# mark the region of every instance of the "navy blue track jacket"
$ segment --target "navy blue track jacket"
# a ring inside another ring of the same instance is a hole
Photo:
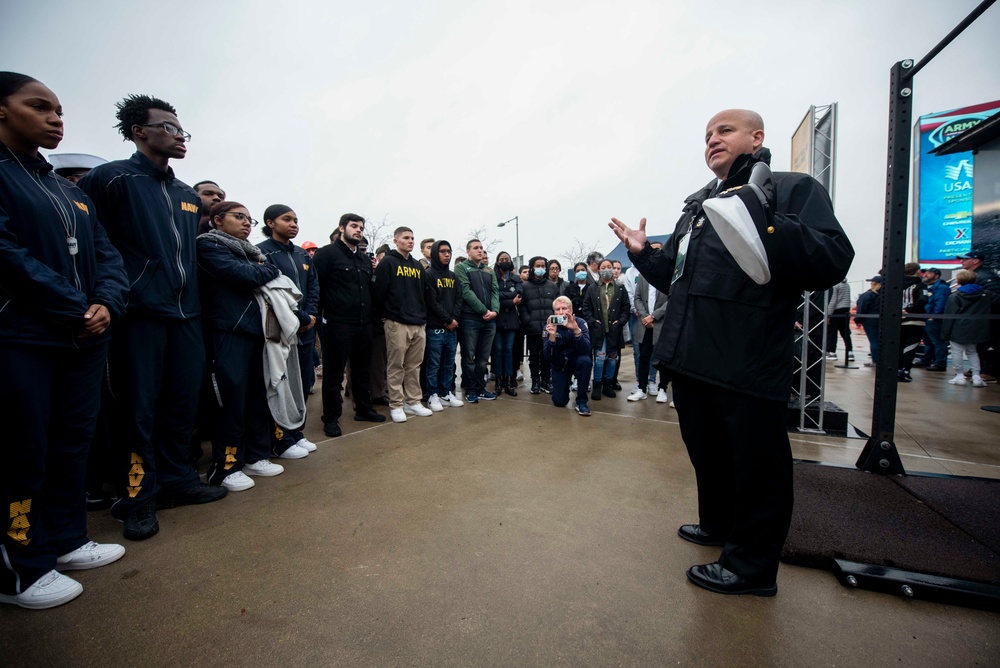
[[[0,143],[0,341],[11,344],[67,347],[84,347],[106,340],[110,335],[110,328],[100,336],[77,340],[83,324],[83,315],[92,304],[103,304],[115,320],[123,315],[127,284],[121,257],[111,244],[95,213],[94,205],[84,192],[65,179],[54,174],[52,166],[43,159],[17,156]],[[77,253],[70,256],[65,226],[56,210],[61,205],[76,226]]]
[[[94,168],[78,184],[95,203],[98,215],[114,245],[123,257],[130,287],[127,305],[129,313],[162,318],[186,318],[200,315],[200,306],[196,268],[196,238],[202,202],[194,190],[174,177],[173,169],[162,170],[138,150],[127,160],[114,161]]]
[[[303,296],[299,301],[297,315],[302,327],[310,323],[310,315],[318,318],[319,306],[319,280],[311,258],[306,251],[290,242],[286,245],[269,238],[257,245],[269,260],[273,264],[298,287]],[[299,344],[309,344],[314,341],[315,328],[299,335]]]
[[[262,317],[254,289],[280,276],[278,268],[274,264],[264,263],[237,256],[226,246],[214,239],[212,234],[204,234],[197,239],[198,265],[202,289],[203,323],[205,328],[236,332],[263,337]]]

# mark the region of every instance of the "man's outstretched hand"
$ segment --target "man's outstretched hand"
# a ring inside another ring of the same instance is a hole
[[[620,240],[628,251],[634,254],[638,254],[644,247],[646,243],[646,219],[642,218],[639,222],[638,229],[633,230],[617,219],[612,217],[609,226]]]

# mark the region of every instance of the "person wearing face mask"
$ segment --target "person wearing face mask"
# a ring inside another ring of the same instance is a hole
[[[518,274],[514,272],[514,266],[510,254],[502,250],[498,255],[494,270],[496,275],[500,308],[496,321],[496,334],[494,338],[491,365],[496,375],[494,393],[498,396],[504,391],[510,396],[517,396],[513,364],[513,352],[514,340],[520,328],[518,307],[522,302],[523,285]]]
[[[528,280],[523,286],[520,318],[525,331],[525,340],[528,351],[531,380],[530,394],[538,394],[543,391],[551,394],[551,368],[549,360],[542,355],[543,335],[548,316],[552,314],[552,304],[556,297],[560,296],[557,285],[548,279],[546,257],[536,256],[529,261],[531,272]]]
[[[40,82],[23,74],[0,71],[0,305],[0,367],[4,372],[0,401],[5,417],[4,463],[0,470],[0,503],[4,516],[0,539],[0,602],[30,609],[47,609],[69,602],[81,594],[84,586],[59,572],[95,568],[118,561],[125,553],[125,547],[88,540],[84,488],[87,457],[97,420],[112,323],[115,328],[124,314],[128,285],[122,261],[97,220],[94,204],[83,191],[55,173],[38,149],[55,149],[63,138],[62,107],[56,94]]]
[[[618,359],[618,351],[624,325],[627,321],[629,313],[629,305],[626,290],[614,281],[614,272],[611,261],[604,259],[599,264],[599,282],[588,287],[584,295],[582,317],[587,321],[594,357],[594,380],[591,400],[600,400],[602,395],[611,398],[616,397],[613,378]],[[577,383],[584,384],[587,379],[580,378]]]
[[[265,341],[261,315],[255,290],[282,274],[277,265],[268,262],[264,253],[246,240],[255,224],[246,207],[237,202],[225,201],[213,205],[209,213],[211,231],[197,237],[198,268],[202,293],[205,344],[210,384],[215,393],[218,428],[212,433],[212,464],[208,473],[208,483],[241,492],[254,486],[254,482],[243,470],[253,475],[274,476],[283,472],[283,467],[270,462],[269,412],[264,381],[263,353]]]
[[[573,303],[574,312],[581,315],[583,311],[584,296],[587,289],[595,282],[591,279],[586,263],[582,262],[577,262],[574,266],[573,282],[567,283],[563,289],[562,294],[570,298]]]
[[[515,370],[514,382],[515,386],[523,379],[522,366],[524,356],[525,344],[525,326],[520,320],[520,314],[524,307],[523,300],[523,286],[529,279],[531,271],[529,265],[521,265],[518,269],[518,274],[521,279],[522,285],[522,303],[518,305],[517,309],[519,322],[518,330],[515,336],[512,352],[513,362]]]

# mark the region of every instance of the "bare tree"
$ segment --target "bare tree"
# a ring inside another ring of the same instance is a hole
[[[468,231],[468,239],[478,239],[482,244],[484,249],[489,255],[492,261],[494,258],[494,251],[498,246],[500,242],[497,238],[493,237],[484,224]]]
[[[392,224],[388,220],[388,214],[384,214],[381,220],[366,217],[366,221],[364,234],[365,238],[369,240],[369,251],[373,253],[383,244],[390,244],[392,237]]]
[[[575,237],[574,243],[571,247],[555,257],[564,263],[564,268],[572,268],[573,264],[585,261],[587,256],[592,252],[599,251],[600,242],[585,242]]]

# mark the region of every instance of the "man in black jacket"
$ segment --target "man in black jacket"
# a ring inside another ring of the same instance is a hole
[[[399,227],[394,232],[393,239],[396,249],[388,251],[377,267],[373,281],[372,294],[377,316],[384,321],[387,356],[387,380],[390,403],[390,416],[394,422],[405,422],[408,415],[429,416],[434,413],[422,405],[422,393],[420,385],[420,370],[426,342],[425,326],[427,317],[424,290],[424,268],[411,254],[414,246],[413,231],[407,227]]]
[[[130,287],[125,318],[116,326],[109,356],[109,375],[118,410],[115,441],[121,457],[124,494],[111,510],[114,517],[124,522],[124,537],[134,540],[149,538],[159,531],[156,509],[215,501],[227,495],[227,488],[202,484],[189,458],[190,444],[206,362],[200,316],[195,244],[201,201],[196,192],[175,177],[168,160],[185,158],[188,134],[182,129],[175,110],[168,102],[143,95],[133,95],[117,104],[118,130],[138,148],[130,159],[110,162],[94,168],[78,185],[92,198],[109,237],[124,259]]]
[[[537,256],[528,261],[531,272],[528,280],[524,282],[522,294],[522,304],[519,310],[521,320],[525,333],[525,344],[528,351],[531,381],[530,394],[538,394],[543,391],[551,394],[551,366],[549,360],[543,356],[543,336],[548,317],[552,312],[553,301],[560,295],[559,285],[548,279],[547,262],[545,257]]]
[[[340,235],[339,239],[319,249],[312,258],[320,286],[321,330],[324,367],[324,381],[322,391],[324,434],[337,438],[343,434],[339,423],[343,405],[342,386],[346,365],[351,362],[351,379],[356,421],[383,422],[386,418],[374,410],[370,394],[369,373],[372,357],[372,312],[371,285],[373,269],[371,256],[359,250],[365,227],[365,218],[352,213],[346,213],[340,219],[338,229]]]
[[[659,290],[670,293],[656,355],[674,375],[674,397],[682,434],[697,476],[700,523],[680,526],[679,535],[690,542],[724,547],[717,562],[692,567],[687,574],[692,583],[717,593],[774,596],[779,557],[790,524],[792,507],[792,463],[784,416],[788,398],[796,308],[804,290],[825,290],[844,278],[855,253],[834,215],[828,195],[813,178],[797,173],[769,173],[762,118],[754,112],[732,109],[715,115],[707,125],[705,159],[717,178],[687,198],[682,215],[666,247],[655,252],[646,241],[645,218],[634,231],[614,218],[610,224],[642,275]]]

